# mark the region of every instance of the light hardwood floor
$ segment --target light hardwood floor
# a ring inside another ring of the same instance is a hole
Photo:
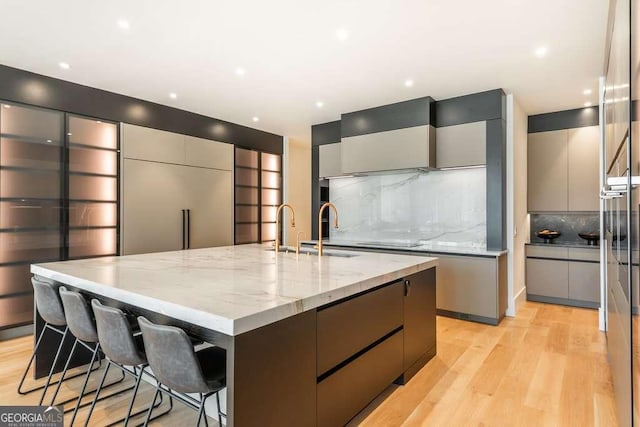
[[[496,327],[437,317],[438,353],[407,385],[390,387],[351,422],[350,426],[578,426],[616,426],[611,376],[606,357],[606,337],[597,329],[597,311],[528,302],[521,309],[516,318],[506,318]],[[0,404],[35,404],[36,396],[19,396],[14,390],[32,345],[32,338],[22,338],[0,343]],[[129,397],[121,397],[99,405],[92,419],[92,425],[104,425],[106,419],[113,420],[124,412]],[[172,414],[153,425],[192,425],[196,413],[177,403]],[[151,387],[145,385],[139,402],[146,404],[151,398]],[[80,386],[75,380],[65,385],[65,393],[69,393]],[[283,420],[283,426],[293,425]],[[83,412],[79,418],[84,421]]]

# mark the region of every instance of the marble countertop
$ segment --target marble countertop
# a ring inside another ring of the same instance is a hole
[[[493,251],[480,247],[471,247],[458,244],[447,244],[439,242],[421,242],[417,245],[409,245],[397,244],[394,242],[373,242],[355,242],[343,240],[324,240],[323,243],[326,247],[362,249],[379,249],[397,251],[423,253],[435,253],[457,255],[467,255],[489,257],[497,257],[506,254],[507,250],[499,251]],[[318,241],[306,241],[302,244],[311,245],[316,245]]]
[[[352,257],[301,255],[297,258],[295,253],[276,253],[262,245],[254,244],[212,248],[34,264],[30,267],[32,273],[100,295],[153,311],[232,336],[240,334],[374,287],[435,266],[439,260],[430,257],[354,252]]]

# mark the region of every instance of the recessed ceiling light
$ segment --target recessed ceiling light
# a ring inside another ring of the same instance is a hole
[[[349,32],[348,30],[344,28],[339,28],[341,29],[336,30],[336,38],[337,36],[338,40],[343,41],[347,40],[349,37]]]
[[[47,139],[46,141],[47,143],[51,143],[53,141],[51,139]]]
[[[538,47],[535,51],[535,55],[539,58],[545,57],[548,52],[548,48],[545,46],[540,46],[542,47]]]
[[[70,69],[70,65],[68,63],[64,62],[61,62],[58,64],[61,69],[66,69],[64,70]]]
[[[591,102],[585,102],[584,105],[585,107],[589,107],[593,105],[592,104]]]
[[[236,75],[241,76],[245,75],[246,71],[245,69],[241,67],[237,67],[235,71]]]
[[[68,136],[72,136],[72,133],[70,132],[67,133]]]
[[[259,120],[259,118],[255,116],[252,118],[253,122],[258,122]]]
[[[411,79],[407,79],[406,81],[405,79],[404,85],[407,87],[412,87],[414,85],[414,81]]]
[[[11,108],[11,105],[5,104],[3,104],[3,107],[6,108]]]
[[[590,95],[592,94],[592,90],[590,89],[585,89],[583,92],[584,95]]]
[[[121,29],[128,30],[130,29],[130,22],[124,19],[119,19],[117,22],[117,24]]]
[[[177,99],[177,94],[172,92],[173,93],[169,93],[169,97],[172,99]]]
[[[322,108],[324,105],[325,104],[321,101],[317,101],[316,104],[316,105],[318,108]]]

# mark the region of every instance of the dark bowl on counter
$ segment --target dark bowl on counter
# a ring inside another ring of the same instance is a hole
[[[545,229],[538,231],[536,234],[538,238],[544,239],[544,243],[552,243],[553,239],[554,239],[558,238],[561,234],[560,232],[552,230]]]
[[[600,238],[600,234],[596,232],[592,232],[594,233],[578,233],[579,237],[587,241],[588,246],[596,246],[599,244]]]

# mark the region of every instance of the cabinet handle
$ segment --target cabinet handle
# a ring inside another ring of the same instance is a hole
[[[183,250],[186,249],[186,210],[184,209],[182,209],[182,248]]]
[[[410,287],[411,285],[410,280],[404,280],[404,295],[407,296],[409,295],[410,291]]]
[[[187,234],[187,241],[186,245],[187,249],[190,249],[190,209],[188,209],[186,210],[187,214],[187,231],[186,236]]]

